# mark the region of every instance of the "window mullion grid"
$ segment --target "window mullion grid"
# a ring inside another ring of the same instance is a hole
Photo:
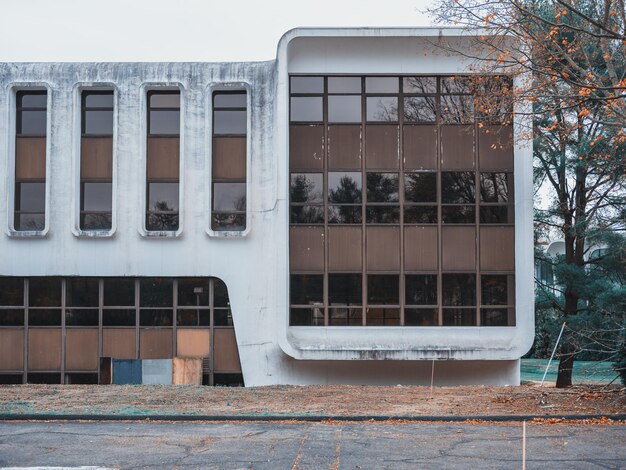
[[[367,190],[366,167],[367,141],[366,136],[367,130],[366,99],[366,78],[362,75],[361,80],[361,149],[362,153],[361,164],[361,219],[362,252],[361,258],[362,306],[361,325],[366,326],[368,305],[367,302],[367,215],[366,211],[367,205]]]
[[[404,165],[404,101],[403,78],[398,76],[399,84],[398,107],[398,137],[399,167],[398,182],[399,212],[400,242],[399,247],[400,251],[399,258],[400,263],[399,294],[399,300],[400,316],[399,323],[401,327],[405,325],[405,288],[404,251]]]
[[[441,77],[436,77],[436,93],[435,100],[436,114],[435,118],[436,126],[436,137],[437,143],[436,147],[437,157],[437,175],[436,179],[437,189],[437,296],[438,326],[443,326],[443,275],[442,258],[443,254],[442,249],[443,212],[442,207],[442,162],[441,139]]]
[[[481,197],[480,184],[480,170],[478,146],[478,139],[479,139],[477,122],[475,118],[475,110],[473,110],[472,115],[473,140],[472,147],[474,166],[475,187],[474,191],[475,215],[474,227],[475,225],[475,263],[476,291],[475,326],[481,326],[481,317],[480,313],[481,297],[481,281],[480,258],[480,201]],[[473,99],[476,99],[474,94]]]
[[[324,240],[323,239],[324,247],[323,282],[323,297],[324,327],[329,325],[329,229],[329,216],[328,193],[329,189],[328,168],[328,135],[329,133],[328,128],[329,124],[328,119],[328,78],[326,75],[323,80],[323,96],[322,100],[323,112],[323,169],[323,176],[324,232],[323,230]]]

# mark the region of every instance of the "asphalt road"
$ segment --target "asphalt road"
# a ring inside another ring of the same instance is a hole
[[[263,423],[186,423],[105,422],[44,423],[0,422],[0,467],[65,467],[94,466],[112,468],[168,468],[187,467],[229,469],[249,468],[260,469],[399,469],[432,468],[461,469],[521,468],[522,429],[520,424],[380,424],[372,423],[338,424],[305,423],[297,424]],[[528,425],[527,430],[527,469],[553,469],[626,468],[626,426],[542,425]]]

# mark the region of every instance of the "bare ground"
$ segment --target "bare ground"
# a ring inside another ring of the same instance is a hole
[[[120,414],[131,415],[176,414],[232,416],[237,415],[279,415],[287,418],[298,415],[344,416],[381,415],[398,417],[419,416],[464,416],[524,415],[549,416],[569,414],[626,414],[626,391],[620,387],[587,386],[562,389],[524,385],[517,387],[470,386],[458,387],[435,387],[431,393],[430,387],[410,386],[389,387],[332,385],[316,386],[276,386],[244,388],[142,385],[131,386],[61,385],[2,385],[0,389],[0,413],[41,414]]]

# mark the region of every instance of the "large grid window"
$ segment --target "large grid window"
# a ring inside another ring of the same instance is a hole
[[[18,231],[42,231],[45,226],[46,163],[47,113],[47,92],[42,90],[25,90],[16,92],[16,132],[15,155],[15,182],[14,229]]]
[[[114,91],[85,91],[81,95],[81,145],[80,178],[80,230],[110,230],[112,226],[112,168]]]
[[[179,227],[179,183],[180,139],[180,92],[176,90],[154,90],[147,93],[148,102],[147,171],[146,224],[147,231],[176,231]]]
[[[99,356],[126,359],[162,359],[176,357],[204,357],[205,383],[210,384],[221,383],[220,374],[235,374],[240,378],[240,367],[228,292],[225,284],[217,278],[146,278],[38,277],[24,278],[0,276],[0,343],[3,347],[0,356],[0,381],[39,383],[98,383]]]
[[[496,111],[485,107],[484,95],[510,86],[510,78],[496,77],[442,76],[294,76],[290,76],[290,325],[298,326],[515,326],[514,297],[513,157],[509,107],[503,101]]]
[[[212,170],[212,206],[211,229],[217,231],[243,231],[246,227],[246,194],[247,126],[247,93],[244,89],[236,91],[217,91],[213,93]]]

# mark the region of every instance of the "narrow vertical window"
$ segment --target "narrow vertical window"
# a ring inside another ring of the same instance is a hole
[[[46,145],[47,123],[47,91],[19,91],[16,95],[16,128],[15,161],[15,185],[14,228],[18,231],[39,231],[44,229],[45,225]]]
[[[150,231],[176,231],[179,227],[179,172],[180,150],[180,91],[148,91],[147,175],[146,220],[146,229]]]
[[[213,93],[212,176],[212,206],[211,229],[217,231],[243,231],[246,227],[246,168],[247,146],[247,93],[243,90],[238,91],[222,91]]]
[[[83,91],[81,98],[81,138],[80,183],[80,230],[110,230],[112,226],[112,167],[114,91]]]

